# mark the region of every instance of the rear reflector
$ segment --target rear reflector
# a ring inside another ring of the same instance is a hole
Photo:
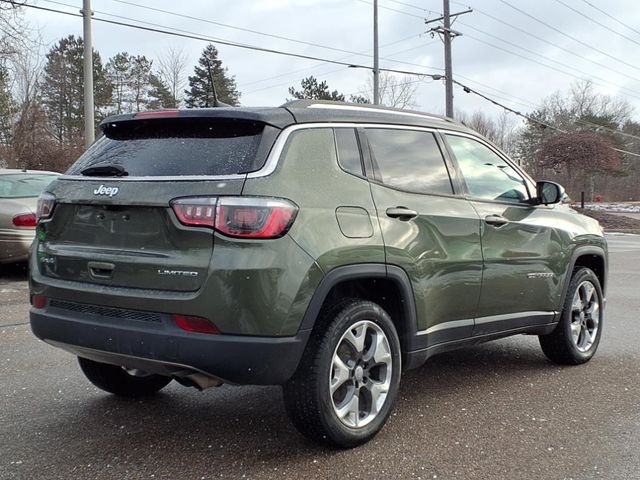
[[[288,200],[262,197],[238,197],[226,196],[217,198],[213,197],[202,197],[177,199],[171,202],[173,210],[181,223],[191,226],[206,226],[230,237],[254,239],[271,239],[283,237],[290,228],[297,214],[298,207]]]
[[[201,317],[180,315],[175,314],[173,318],[177,326],[183,330],[196,333],[219,334],[220,332],[216,326],[209,320]]]
[[[31,296],[31,304],[34,308],[41,309],[45,307],[47,303],[47,298],[43,296],[39,295],[35,295]]]
[[[135,120],[136,119],[162,118],[173,117],[177,117],[179,113],[179,110],[175,109],[169,110],[163,110],[153,111],[139,112],[134,115]]]
[[[14,216],[12,220],[14,226],[21,227],[31,228],[35,228],[37,222],[36,219],[36,215],[33,213],[23,213]]]

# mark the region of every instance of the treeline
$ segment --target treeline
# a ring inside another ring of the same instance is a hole
[[[539,107],[526,114],[527,120],[505,112],[495,118],[482,112],[455,115],[464,123],[487,137],[512,156],[537,179],[555,180],[566,187],[570,196],[577,200],[584,191],[588,201],[601,196],[604,200],[640,200],[640,124],[633,119],[633,110],[627,100],[600,94],[588,80],[573,83],[568,92],[552,94]],[[12,2],[0,2],[0,167],[28,168],[64,171],[84,150],[84,118],[83,43],[81,38],[71,36],[61,39],[44,55],[38,54],[37,36],[23,20],[20,4]],[[192,108],[214,106],[208,69],[211,68],[218,100],[231,105],[239,105],[240,95],[234,78],[223,65],[214,45],[208,44],[194,66],[181,51],[167,48],[155,60],[127,52],[120,52],[105,61],[98,51],[93,51],[94,97],[96,125],[109,115],[163,108]],[[329,88],[327,83],[310,76],[288,89],[290,97],[372,103],[373,86],[370,82],[355,94],[347,95]],[[379,94],[382,104],[402,108],[416,107],[417,79],[385,72],[380,78]]]
[[[11,52],[0,57],[0,158],[0,167],[39,169],[64,171],[84,150],[84,82],[83,39],[72,35],[58,41],[47,53],[42,64],[27,51]],[[213,77],[218,100],[236,106],[240,97],[235,81],[219,59],[216,47],[210,44],[205,48],[188,78],[186,58],[180,51],[170,49],[161,56],[157,66],[147,57],[126,52],[120,52],[105,61],[97,50],[93,50],[94,100],[96,127],[106,116],[164,108],[192,108],[214,106],[210,77]]]

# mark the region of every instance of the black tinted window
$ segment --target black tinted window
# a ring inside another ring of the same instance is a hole
[[[453,192],[448,172],[441,152],[433,134],[429,132],[397,129],[367,129],[366,134],[371,148],[372,154],[379,171],[380,180],[384,183],[404,190],[421,193],[452,194]]]
[[[104,136],[82,155],[67,173],[72,174],[79,174],[88,167],[99,165],[115,165],[122,166],[130,176],[176,176],[199,175],[229,175],[254,171],[261,167],[256,161],[256,157],[264,128],[264,124],[236,121],[234,122],[203,118],[184,118],[176,119],[137,120],[112,124],[105,129]]]
[[[469,194],[473,197],[482,199],[513,202],[521,202],[528,199],[529,195],[524,182],[520,174],[498,155],[480,142],[466,137],[447,135],[447,140],[454,154],[462,172]]]
[[[339,165],[346,171],[358,175],[363,175],[362,165],[360,151],[355,130],[350,128],[336,128],[334,131],[335,133]]]

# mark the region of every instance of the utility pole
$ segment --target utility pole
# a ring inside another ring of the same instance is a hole
[[[83,16],[83,39],[84,49],[83,53],[84,67],[84,126],[85,148],[88,148],[93,142],[95,138],[94,111],[93,63],[92,46],[91,17],[93,13],[91,9],[91,0],[83,0],[83,8],[81,12]]]
[[[449,0],[443,0],[443,17],[444,32],[443,36],[444,48],[445,72],[445,94],[446,98],[445,102],[446,108],[446,117],[453,118],[453,94],[452,71],[451,44],[452,38],[451,34],[450,9]]]
[[[432,28],[427,32],[433,36],[436,32],[440,36],[444,44],[445,78],[445,96],[446,116],[453,119],[453,80],[452,67],[451,44],[452,40],[456,37],[462,35],[461,33],[451,29],[452,22],[450,18],[456,18],[457,16],[472,12],[472,8],[454,14],[450,14],[450,4],[449,0],[443,0],[443,16],[432,20],[426,20],[424,24],[428,24],[442,20],[443,25]]]
[[[373,101],[374,105],[378,105],[380,103],[379,92],[379,63],[378,40],[378,1],[374,0],[373,4],[374,8],[374,23],[373,38],[374,44],[373,48],[374,50],[373,83]]]

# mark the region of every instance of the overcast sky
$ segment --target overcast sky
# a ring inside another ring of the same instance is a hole
[[[545,97],[558,90],[566,91],[576,79],[591,78],[600,92],[625,98],[635,107],[634,118],[640,117],[640,7],[637,0],[468,0],[451,2],[452,13],[471,7],[475,12],[461,16],[453,27],[463,35],[453,42],[454,78],[517,110],[530,111]],[[152,23],[158,28],[336,60],[371,65],[373,8],[371,0],[132,0],[92,0],[95,17],[127,22],[142,21]],[[328,82],[330,87],[348,95],[362,93],[371,71],[243,49],[217,44],[220,58],[237,81],[242,105],[278,105],[286,101],[288,87],[311,75]],[[379,36],[381,67],[425,73],[443,73],[443,49],[441,41],[426,34],[425,18],[436,18],[442,10],[442,2],[434,0],[379,0]],[[155,59],[170,47],[183,49],[193,65],[207,42],[93,22],[93,40],[104,61],[121,50]],[[70,34],[82,35],[82,19],[26,8],[26,17],[49,45]],[[415,78],[417,85],[417,110],[444,113],[444,82]],[[481,99],[455,88],[454,109],[472,112],[480,109],[494,115],[501,110]],[[82,0],[27,0],[39,6],[73,12],[81,8]],[[210,23],[215,22],[320,45],[328,48],[289,41]],[[190,19],[145,8],[150,7],[195,18]],[[358,56],[344,51],[364,53]]]

